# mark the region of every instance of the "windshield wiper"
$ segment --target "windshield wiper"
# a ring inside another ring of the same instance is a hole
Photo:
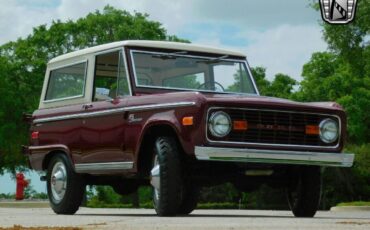
[[[170,59],[174,59],[178,58],[174,55],[182,54],[186,54],[189,52],[185,51],[178,51],[176,52],[164,54],[155,54],[151,56],[155,58],[160,58],[164,60]]]
[[[201,63],[212,64],[221,62],[223,58],[224,59],[229,58],[229,55],[225,55],[223,56],[218,57],[214,58],[213,58],[206,60],[197,61],[197,63]]]

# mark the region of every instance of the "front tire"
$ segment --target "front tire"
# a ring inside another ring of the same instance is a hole
[[[181,168],[180,155],[177,142],[173,137],[159,137],[155,142],[154,148],[153,167],[151,171],[151,183],[153,187],[153,201],[156,212],[159,216],[172,216],[176,215],[181,203],[181,193],[182,185]]]
[[[82,202],[85,189],[85,184],[81,176],[75,173],[69,160],[66,155],[62,154],[56,154],[51,160],[48,167],[47,176],[47,190],[50,203],[51,207],[56,214],[74,214],[79,208]]]
[[[322,180],[320,167],[303,167],[299,172],[299,174],[296,183],[295,183],[287,189],[287,194],[288,202],[289,206],[295,217],[313,217],[316,213],[319,207],[321,195],[322,184]]]
[[[197,206],[200,189],[197,187],[193,187],[195,186],[190,184],[185,186],[184,186],[182,190],[182,200],[177,213],[181,215],[187,215],[191,213]]]

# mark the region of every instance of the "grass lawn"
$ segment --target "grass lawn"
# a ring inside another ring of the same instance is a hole
[[[355,201],[353,202],[345,202],[337,204],[337,206],[342,206],[340,207],[347,206],[370,206],[370,201]]]
[[[50,207],[48,202],[19,202],[13,201],[15,202],[0,202],[0,208],[46,208]]]

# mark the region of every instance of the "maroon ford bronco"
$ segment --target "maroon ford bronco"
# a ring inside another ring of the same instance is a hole
[[[54,58],[48,63],[39,108],[31,115],[30,146],[23,148],[33,170],[46,172],[47,190],[52,209],[59,214],[74,214],[81,204],[86,185],[110,185],[118,194],[129,194],[135,192],[139,186],[148,185],[153,186],[153,203],[158,216],[168,216],[189,214],[196,208],[199,189],[203,186],[209,186],[229,182],[241,191],[253,191],[263,183],[285,189],[292,212],[298,217],[312,217],[318,209],[321,191],[321,167],[351,167],[355,155],[341,153],[346,131],[346,115],[338,104],[329,102],[317,103],[301,103],[280,99],[260,96],[245,56],[240,52],[182,43],[145,41],[122,41],[94,47],[70,53]]]

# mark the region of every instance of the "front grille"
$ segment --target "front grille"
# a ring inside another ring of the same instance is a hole
[[[318,126],[323,119],[330,118],[340,123],[336,116],[316,114],[305,113],[290,111],[257,110],[251,109],[224,109],[216,108],[210,110],[208,116],[211,116],[212,113],[216,111],[223,111],[229,114],[232,121],[237,120],[246,120],[248,123],[248,129],[245,131],[238,131],[232,130],[225,138],[216,138],[211,135],[208,129],[207,134],[209,139],[213,141],[239,142],[250,143],[269,144],[292,145],[317,146],[337,146],[339,139],[336,142],[328,144],[323,142],[318,135],[310,135],[305,133],[306,125],[313,125]]]

